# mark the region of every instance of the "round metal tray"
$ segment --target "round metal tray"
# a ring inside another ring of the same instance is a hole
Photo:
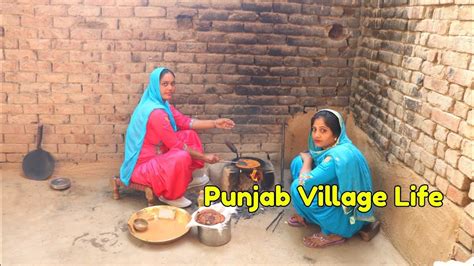
[[[145,208],[137,212],[132,214],[128,221],[128,228],[131,235],[140,240],[151,243],[164,243],[172,241],[186,234],[190,228],[185,228],[191,219],[191,215],[184,209],[166,205],[159,205]],[[133,222],[138,218],[141,218],[147,220],[148,224],[147,230],[142,232],[137,231],[133,226]],[[174,219],[160,218],[159,211],[164,209],[174,211],[175,215]]]

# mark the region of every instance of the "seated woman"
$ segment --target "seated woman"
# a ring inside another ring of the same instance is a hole
[[[291,173],[294,180],[291,186],[292,201],[297,214],[289,219],[288,224],[292,226],[305,226],[306,222],[320,225],[321,231],[303,239],[304,246],[318,248],[342,243],[356,233],[369,221],[374,221],[373,209],[366,213],[362,213],[355,209],[344,206],[318,206],[318,198],[316,196],[309,207],[305,206],[297,190],[298,186],[302,186],[307,196],[313,186],[324,185],[338,185],[338,198],[345,191],[372,191],[372,182],[369,167],[363,155],[352,143],[346,134],[346,130],[342,117],[338,112],[328,109],[323,109],[315,114],[311,120],[311,129],[308,139],[309,153],[302,153],[291,162]]]
[[[151,73],[149,84],[144,93],[132,116],[126,133],[125,144],[125,157],[120,170],[121,181],[128,186],[130,182],[150,186],[155,194],[162,202],[178,207],[188,207],[192,202],[183,196],[188,187],[203,185],[209,181],[208,177],[196,178],[191,182],[193,171],[203,167],[205,162],[213,164],[220,160],[215,154],[204,154],[201,142],[197,134],[193,129],[219,128],[230,129],[234,127],[234,121],[222,118],[214,120],[198,120],[192,119],[182,114],[168,103],[176,90],[174,73],[164,68],[157,68]]]

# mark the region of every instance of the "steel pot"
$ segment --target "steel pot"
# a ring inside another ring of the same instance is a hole
[[[219,233],[219,230],[212,228],[198,226],[198,238],[200,242],[206,245],[211,246],[220,246],[224,245],[230,241],[231,239],[231,219],[230,219],[225,223],[225,227]]]

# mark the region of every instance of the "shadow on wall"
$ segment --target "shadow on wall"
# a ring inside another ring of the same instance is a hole
[[[417,187],[423,184],[427,184],[424,179],[408,168],[399,164],[389,164],[373,144],[373,143],[363,131],[355,125],[352,115],[342,111],[346,123],[347,133],[355,145],[359,148],[366,158],[370,166],[373,180],[374,191],[383,190],[388,194],[387,206],[376,210],[377,217],[382,223],[382,229],[394,245],[409,262],[416,264],[431,264],[435,261],[445,261],[450,259],[456,236],[456,230],[460,223],[462,210],[445,198],[442,207],[435,208],[428,205],[424,207],[394,207],[394,186],[400,185],[402,193],[402,198],[405,202],[408,198],[409,186],[414,183]],[[285,152],[285,164],[288,168],[291,161],[298,153],[307,149],[307,141],[310,125],[310,120],[314,112],[303,114],[298,114],[288,121]],[[430,187],[430,191],[436,189]]]

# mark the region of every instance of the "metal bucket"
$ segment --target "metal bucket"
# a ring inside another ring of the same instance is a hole
[[[219,232],[219,230],[212,228],[208,228],[199,226],[198,229],[198,237],[200,242],[206,245],[211,246],[219,246],[224,245],[230,241],[231,239],[231,219],[229,219],[225,224],[225,225],[224,229]]]

